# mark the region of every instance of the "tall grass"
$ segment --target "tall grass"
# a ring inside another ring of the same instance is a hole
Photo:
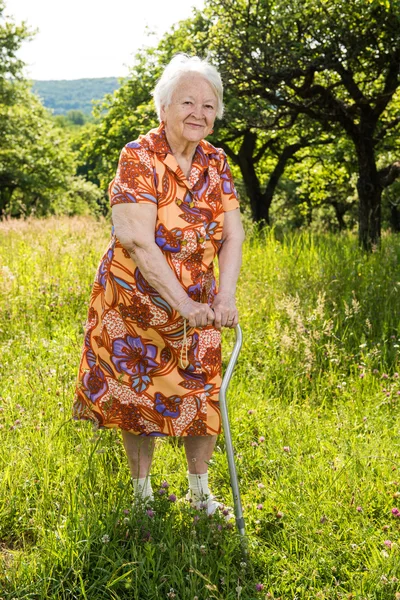
[[[385,235],[381,249],[368,256],[360,252],[353,236],[295,234],[278,241],[272,232],[248,235],[238,295],[244,344],[229,392],[231,422],[248,532],[249,556],[243,558],[240,541],[233,527],[221,517],[208,518],[169,498],[170,494],[183,495],[186,490],[186,470],[183,449],[177,439],[158,440],[152,476],[155,489],[166,489],[165,495],[157,494],[154,514],[131,510],[132,492],[119,431],[92,432],[89,423],[71,422],[70,412],[88,299],[97,263],[110,235],[108,224],[80,218],[6,223],[0,226],[0,397],[0,599],[131,599],[222,600],[268,598],[295,599],[393,599],[400,596],[400,510],[399,325],[400,239]],[[222,435],[210,465],[211,490],[231,504],[228,472]],[[224,356],[227,361],[233,342],[233,332],[224,331]]]

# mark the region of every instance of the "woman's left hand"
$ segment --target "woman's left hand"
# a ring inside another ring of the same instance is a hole
[[[213,309],[215,314],[214,325],[217,329],[221,329],[221,327],[227,327],[234,328],[238,323],[238,310],[237,310],[234,296],[229,294],[224,294],[223,292],[217,294],[214,298],[211,308]]]

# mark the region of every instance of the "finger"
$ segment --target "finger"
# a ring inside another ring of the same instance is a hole
[[[207,325],[213,324],[214,323],[215,315],[214,311],[211,309],[210,309],[207,314]]]
[[[233,328],[237,326],[239,322],[239,316],[237,312],[234,318],[234,320],[231,327]]]
[[[214,321],[214,325],[217,329],[221,329],[222,325],[221,318],[221,313],[219,309],[215,309],[214,311],[215,317]]]
[[[221,322],[223,327],[225,327],[230,326],[231,320],[232,322],[229,311],[225,311],[223,312],[222,313]]]

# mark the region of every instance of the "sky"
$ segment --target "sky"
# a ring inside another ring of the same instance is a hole
[[[16,22],[26,21],[30,28],[38,30],[33,40],[23,43],[18,56],[27,64],[24,75],[35,80],[92,78],[114,76],[119,77],[127,75],[135,53],[143,45],[152,46],[175,23],[190,16],[193,6],[200,9],[204,6],[204,0],[71,0],[61,2],[56,0],[6,0],[5,14],[13,17]],[[146,31],[152,31],[151,37],[146,36]]]

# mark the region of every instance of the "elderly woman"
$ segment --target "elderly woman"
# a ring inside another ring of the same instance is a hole
[[[111,241],[99,265],[91,297],[73,412],[76,419],[89,419],[101,428],[121,428],[136,497],[148,501],[154,498],[149,474],[156,437],[173,436],[183,437],[188,466],[189,491],[185,497],[197,506],[204,501],[209,515],[220,506],[208,487],[208,464],[221,428],[218,394],[221,381],[221,327],[235,327],[238,322],[238,313],[235,302],[235,290],[241,264],[241,249],[244,238],[236,194],[225,153],[204,140],[212,132],[215,119],[223,114],[221,78],[214,67],[199,58],[177,55],[166,67],[154,91],[154,99],[160,121],[160,126],[122,148],[116,175],[109,188],[113,225]],[[219,284],[217,289],[212,263],[217,255],[219,266]]]

